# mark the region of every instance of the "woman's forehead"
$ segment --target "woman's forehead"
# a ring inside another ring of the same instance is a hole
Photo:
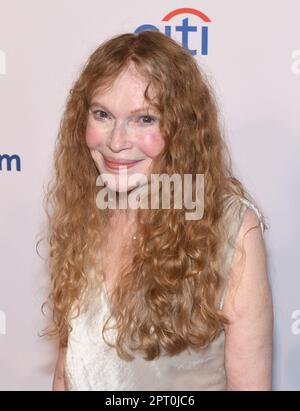
[[[115,107],[122,106],[127,106],[128,110],[132,111],[137,110],[143,107],[148,107],[152,104],[146,101],[144,94],[149,81],[143,76],[134,70],[128,69],[130,70],[124,70],[109,84],[100,85],[93,94],[90,104],[95,104]],[[148,95],[153,102],[156,94],[153,87],[150,84],[148,90]]]

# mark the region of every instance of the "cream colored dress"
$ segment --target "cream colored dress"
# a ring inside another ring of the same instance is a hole
[[[147,361],[135,354],[135,359],[129,363],[119,358],[114,348],[109,347],[103,340],[101,332],[103,323],[108,314],[109,303],[105,289],[99,291],[99,295],[94,305],[72,321],[73,329],[69,336],[65,365],[66,384],[68,390],[107,390],[116,391],[120,390],[151,391],[225,390],[226,386],[226,372],[224,364],[224,348],[225,338],[224,329],[221,329],[220,334],[205,348],[198,352],[188,349],[173,357],[161,356],[151,361]],[[229,235],[233,242],[237,236],[247,207],[253,209],[256,213],[260,220],[262,232],[264,231],[262,216],[256,207],[248,201],[235,196],[229,196],[226,201],[226,216]],[[226,242],[224,250],[224,264],[222,274],[226,280],[234,249]],[[220,303],[220,309],[223,305],[224,291]],[[110,330],[108,336],[113,338],[113,331]],[[225,280],[223,292],[227,283]]]

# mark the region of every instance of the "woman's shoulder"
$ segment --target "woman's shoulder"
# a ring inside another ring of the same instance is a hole
[[[235,194],[225,194],[224,199],[223,206],[224,220],[227,227],[234,226],[238,229],[242,226],[246,228],[249,226],[260,226],[262,233],[268,228],[265,217],[260,207],[259,207],[254,199],[247,198],[243,196]]]
[[[263,233],[268,227],[265,220],[265,217],[259,206],[256,204],[255,200],[234,194],[231,194],[224,196],[224,210],[223,217],[225,239],[224,246],[222,249],[222,267],[221,272],[224,276],[225,282],[224,286],[226,286],[229,274],[232,269],[232,264],[235,257],[239,260],[240,252],[245,253],[244,244],[249,244],[250,240],[258,248],[262,249],[264,244]],[[223,291],[220,306],[222,309],[224,296],[224,289]],[[251,231],[252,231],[252,234],[245,239],[246,234]],[[259,230],[254,231],[251,230],[258,227]]]
[[[224,196],[223,211],[223,216],[221,220],[222,228],[222,232],[224,236],[224,245],[222,249],[222,260],[224,264],[225,276],[226,277],[228,272],[228,268],[232,260],[236,248],[239,248],[239,238],[243,238],[251,229],[258,228],[260,232],[257,234],[262,237],[265,231],[268,227],[265,217],[259,206],[257,204],[254,199],[236,194],[228,194]]]

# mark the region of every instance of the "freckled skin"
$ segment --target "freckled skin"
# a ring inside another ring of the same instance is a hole
[[[124,182],[124,178],[120,178],[120,174],[124,174],[124,170],[116,170],[112,171],[106,166],[103,156],[110,157],[115,159],[142,160],[132,167],[126,170],[128,177],[132,174],[138,173],[144,176],[149,180],[149,168],[153,158],[157,156],[164,147],[164,140],[159,129],[159,121],[150,124],[141,122],[127,122],[127,118],[143,116],[147,115],[147,109],[140,113],[131,114],[131,111],[136,110],[142,107],[148,107],[148,103],[145,100],[143,94],[148,82],[139,74],[131,63],[116,79],[111,88],[102,93],[100,92],[94,96],[92,102],[96,101],[102,104],[92,105],[92,110],[99,110],[111,113],[108,118],[100,120],[91,113],[89,115],[86,131],[86,143],[89,148],[96,165],[101,175],[105,174],[110,176],[115,182],[110,188],[120,192],[129,191],[130,187],[125,186]],[[158,113],[150,109],[149,115],[159,117]],[[153,90],[150,89],[150,97],[153,97]],[[137,183],[142,180],[138,178]]]

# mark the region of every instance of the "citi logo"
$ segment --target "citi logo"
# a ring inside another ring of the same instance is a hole
[[[10,155],[6,154],[0,154],[0,171],[3,171],[4,169],[7,171],[12,171],[12,167],[14,167],[14,170],[19,171],[21,171],[21,160],[19,155],[15,154]]]
[[[198,54],[204,55],[208,55],[208,24],[212,22],[209,17],[199,10],[191,8],[179,8],[170,12],[162,18],[162,22],[166,23],[164,27],[164,34],[171,37],[176,33],[181,33],[181,42],[183,47],[184,47],[194,56]],[[199,24],[195,25],[190,24],[189,17],[183,17],[180,24],[172,24],[172,19],[182,15],[188,15],[192,16],[194,21],[194,16],[200,19]],[[159,28],[151,24],[143,24],[136,28],[134,32],[136,33],[148,30],[160,31]],[[197,49],[190,49],[189,46],[190,34],[193,33],[193,40],[196,41]]]

